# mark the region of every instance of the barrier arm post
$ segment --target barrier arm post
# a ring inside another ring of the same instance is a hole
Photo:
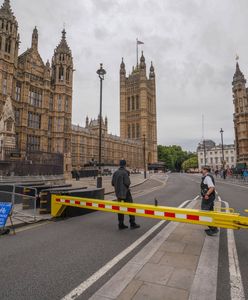
[[[220,211],[207,211],[192,209],[152,205],[132,203],[111,201],[92,199],[67,196],[57,195],[52,195],[51,213],[53,217],[60,217],[67,205],[68,206],[96,210],[107,212],[118,213],[143,217],[153,218],[177,222],[187,223],[225,228],[230,229],[239,229],[241,228],[248,229],[248,216],[240,216],[240,214],[229,211],[224,212]]]
[[[64,203],[60,203],[56,202],[56,198],[61,197],[61,196],[56,195],[52,194],[51,201],[51,214],[53,217],[57,217],[61,216],[61,215],[64,211],[66,207],[66,206],[62,204]]]

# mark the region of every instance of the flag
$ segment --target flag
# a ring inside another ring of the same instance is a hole
[[[144,43],[144,42],[137,40],[137,45],[145,44]]]
[[[239,55],[237,53],[236,55],[236,59],[238,62],[239,58]]]

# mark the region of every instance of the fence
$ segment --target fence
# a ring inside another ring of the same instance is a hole
[[[37,219],[36,197],[32,196],[24,195],[13,192],[4,191],[0,191],[0,202],[10,202],[13,204],[12,217],[14,221],[14,223],[22,222],[27,223],[33,223],[37,221]]]
[[[62,174],[60,175],[49,175],[31,176],[0,176],[0,182],[3,183],[8,183],[19,182],[17,183],[24,182],[22,183],[29,182],[43,182],[48,181],[46,182],[53,181],[63,181],[64,179],[64,175]]]

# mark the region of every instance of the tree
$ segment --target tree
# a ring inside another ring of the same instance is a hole
[[[172,171],[181,171],[182,169],[182,163],[193,155],[192,153],[188,152],[182,150],[181,146],[175,145],[169,146],[165,146],[159,145],[158,148],[158,158],[159,160],[164,162],[166,166],[166,168]]]
[[[194,169],[198,168],[198,160],[197,155],[195,155],[191,157],[183,162],[182,165],[183,170],[186,172],[190,169]]]

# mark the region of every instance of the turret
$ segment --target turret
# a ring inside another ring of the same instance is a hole
[[[0,47],[1,57],[4,57],[5,60],[7,60],[12,63],[17,63],[17,61],[19,45],[18,24],[14,15],[11,9],[10,2],[9,0],[5,0],[0,9]]]
[[[237,61],[236,65],[236,69],[235,73],[233,77],[233,83],[232,81],[233,86],[238,85],[244,85],[246,84],[246,80],[243,74],[240,69],[239,64]]]
[[[108,119],[106,115],[105,120],[105,126],[107,130],[108,128]]]
[[[32,38],[32,43],[31,45],[32,49],[38,50],[38,31],[36,27],[36,25],[33,31]]]
[[[120,75],[122,76],[126,76],[126,72],[125,65],[123,58],[122,57],[122,61],[120,67]]]
[[[89,125],[89,117],[87,115],[86,120],[86,129]]]
[[[143,50],[142,53],[140,60],[140,69],[146,69],[145,56],[144,58]]]
[[[151,62],[150,72],[149,75],[149,79],[155,79],[155,75],[153,63]]]
[[[62,32],[62,36],[61,40],[59,44],[56,48],[54,52],[54,55],[52,59],[52,80],[54,84],[61,84],[72,85],[73,67],[73,60],[71,51],[67,43],[66,38],[66,32],[64,29]]]

